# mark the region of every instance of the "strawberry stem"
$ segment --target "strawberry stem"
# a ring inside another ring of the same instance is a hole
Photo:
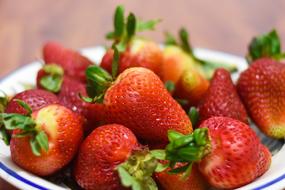
[[[177,162],[187,163],[188,165],[184,166],[180,168],[177,168],[171,171],[173,173],[177,173],[186,172],[185,176],[189,176],[189,172],[192,169],[187,167],[191,167],[193,162],[198,162],[202,159],[209,153],[210,153],[211,145],[210,140],[208,134],[208,129],[206,128],[199,128],[193,131],[193,133],[186,135],[184,135],[174,131],[169,131],[168,133],[169,143],[166,147],[165,152],[166,156],[166,160],[170,160],[170,167],[173,168]]]
[[[55,64],[48,64],[44,66],[43,69],[46,74],[46,75],[41,78],[40,81],[40,85],[45,89],[49,91],[54,93],[58,93],[60,91],[63,80],[64,71],[63,70],[59,65]]]
[[[118,49],[117,50],[116,46],[113,46],[114,53],[112,63],[112,76],[115,81],[115,79],[118,73],[119,67],[119,63],[120,55]]]
[[[173,81],[169,80],[167,81],[166,81],[164,85],[168,92],[173,93],[175,89],[175,85]]]
[[[281,52],[281,45],[280,38],[276,30],[274,28],[273,30],[267,33],[254,37],[250,43],[249,47],[248,48],[249,51],[246,57],[248,62],[249,63],[250,63],[255,60],[263,57],[267,57],[272,58],[276,60],[280,60],[285,58],[284,53]]]
[[[199,118],[199,114],[198,110],[194,107],[191,107],[189,110],[188,115],[191,121],[193,127],[194,125],[194,127],[198,124]]]
[[[155,28],[156,24],[160,22],[160,20],[159,19],[155,20],[150,20],[145,22],[143,21],[137,21],[136,17],[133,13],[129,13],[128,17],[126,18],[125,19],[124,12],[125,12],[123,6],[118,6],[115,11],[114,18],[114,30],[113,32],[109,32],[106,36],[106,38],[114,41],[113,44],[117,48],[119,52],[124,52],[127,46],[127,45],[132,39],[135,36],[136,32],[139,32],[147,30],[152,30]]]
[[[103,99],[104,99],[104,95],[106,91],[111,85],[113,81],[113,77],[106,71],[102,68],[98,66],[94,65],[89,67],[88,67],[86,71],[87,82],[86,89],[89,97],[93,99],[93,102],[97,102],[102,103]]]
[[[21,131],[11,137],[20,138],[30,136],[30,143],[32,151],[36,156],[40,156],[41,154],[41,150],[48,151],[48,138],[45,132],[36,128],[36,124],[34,120],[31,117],[31,113],[32,113],[31,109],[26,103],[22,101],[17,99],[18,104],[28,111],[28,115],[24,115],[12,113],[8,114],[9,113],[0,113],[0,123],[2,127],[1,128],[2,137],[5,143],[8,144],[9,140],[9,136],[6,136],[7,132],[3,130],[3,126],[6,130],[13,130],[18,129]]]

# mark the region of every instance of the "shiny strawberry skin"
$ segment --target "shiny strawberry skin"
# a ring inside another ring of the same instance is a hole
[[[11,99],[7,106],[5,111],[6,113],[10,113],[27,114],[27,111],[14,100],[18,99],[23,101],[31,107],[32,111],[36,111],[46,106],[51,104],[55,104],[59,103],[59,101],[57,97],[53,94],[47,91],[38,89],[30,89],[32,90],[27,90],[17,94]]]
[[[202,121],[211,117],[216,116],[220,116],[229,117],[234,119],[239,120],[247,124],[248,122],[246,110],[240,99],[235,87],[233,83],[229,72],[224,69],[217,69],[214,74],[213,78],[212,78],[210,86],[206,93],[206,94],[200,103],[198,107],[199,111],[200,119]]]
[[[137,137],[148,144],[164,144],[168,142],[167,133],[168,130],[172,129],[185,134],[192,132],[192,125],[186,113],[176,101],[170,95],[157,75],[150,70],[141,67],[126,69],[106,92],[103,103],[106,107],[107,114],[105,119],[110,123],[116,123],[121,124],[131,129]]]
[[[80,54],[79,52],[69,49],[64,48],[63,46],[58,43],[54,42],[49,42],[44,45],[43,50],[43,57],[46,64],[55,64],[53,63],[60,65],[64,69],[65,75],[72,77],[77,80],[84,82],[86,81],[85,72],[88,66],[92,65],[92,62],[88,59]]]
[[[195,163],[192,167],[191,173],[189,177],[186,180],[182,179],[182,174],[170,174],[169,175],[168,170],[162,171],[164,172],[155,173],[155,177],[157,182],[162,186],[164,190],[208,190],[209,188],[209,184],[207,183],[202,175],[199,170],[196,164]],[[182,166],[182,164],[177,164],[178,166]]]
[[[151,70],[157,74],[160,74],[161,66],[163,62],[163,55],[161,50],[159,46],[155,43],[154,42],[140,39],[133,39],[135,40],[131,41],[127,48],[124,52],[120,54],[119,67],[119,73],[121,73],[128,68],[135,67],[143,67],[147,68]],[[103,58],[101,63],[100,66],[106,70],[111,73],[112,67],[113,54],[113,50],[111,49],[106,52],[106,53]]]
[[[12,160],[18,165],[22,168],[30,172],[40,176],[45,176],[50,175],[54,173],[59,170],[70,162],[75,155],[83,137],[83,133],[82,124],[78,118],[78,116],[68,109],[64,107],[59,105],[54,104],[45,107],[35,112],[33,112],[32,117],[38,125],[39,128],[45,131],[48,136],[49,142],[49,148],[48,152],[42,151],[41,156],[35,156],[32,152],[30,145],[30,138],[29,136],[21,138],[12,137],[10,144],[11,156]],[[20,131],[14,130],[13,134],[16,134]]]
[[[260,141],[254,131],[247,125],[240,121],[224,117],[213,117],[204,121],[199,127],[203,127],[208,128],[211,141],[211,151],[199,164],[199,170],[207,179],[211,185],[219,189],[231,189],[239,187],[249,183],[261,175],[261,171],[262,165],[259,151]],[[256,166],[260,164],[260,166]]]
[[[259,160],[257,165],[257,169],[258,177],[262,175],[269,169],[271,162],[271,154],[267,147],[265,145],[261,144],[260,143],[259,154]]]
[[[238,93],[239,93],[251,117],[260,129],[266,134],[271,137],[278,138],[285,138],[285,112],[284,108],[285,104],[285,65],[268,58],[264,58],[256,61],[252,63],[248,69],[241,74],[237,84]]]
[[[136,138],[132,132],[127,128],[121,125],[115,124],[111,124],[98,127],[85,139],[80,148],[74,171],[75,178],[78,184],[83,188],[89,190],[94,190],[92,189],[101,190],[115,190],[124,189],[121,185],[116,169],[116,166],[125,161],[126,161],[131,154],[133,150],[137,149],[139,145]]]
[[[176,87],[174,93],[174,97],[178,98],[179,99],[184,99],[188,101],[188,105],[185,107],[195,106],[197,105],[205,94],[209,86],[209,81],[205,79],[202,75],[195,70],[190,69],[186,69],[182,74],[179,80],[176,84]]]

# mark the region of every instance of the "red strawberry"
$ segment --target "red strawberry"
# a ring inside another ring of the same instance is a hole
[[[271,137],[278,138],[285,138],[285,113],[283,108],[285,105],[285,91],[284,87],[285,77],[285,65],[268,58],[262,58],[264,59],[259,59],[253,62],[248,69],[241,74],[237,84],[237,88],[240,95],[251,117],[260,129],[266,134]]]
[[[192,170],[190,175],[187,179],[183,179],[181,174],[169,174],[168,172],[169,170],[164,171],[159,173],[156,173],[155,176],[158,182],[163,188],[165,190],[205,190],[209,189],[209,185],[199,171],[197,165],[193,165]],[[181,166],[181,162],[180,164],[176,164],[180,166]]]
[[[202,100],[198,107],[199,111],[200,119],[202,121],[211,117],[216,116],[221,116],[228,117],[239,120],[245,123],[248,123],[246,110],[239,97],[233,83],[229,72],[223,69],[217,69],[214,74],[211,84],[205,96]]]
[[[271,163],[271,159],[268,158],[271,158],[271,154],[267,147],[262,144],[260,144],[259,151],[259,160],[257,166],[257,171],[259,171],[258,176],[258,177],[262,175],[264,173],[269,169]]]
[[[57,76],[64,79],[58,79],[63,81],[59,83],[61,84],[54,85],[55,89],[54,87],[50,88],[49,87],[53,86],[53,84],[57,83],[57,79],[54,78],[50,80],[46,83],[44,83],[45,77],[53,77],[54,75],[46,72],[47,70],[45,65],[38,73],[37,78],[37,88],[48,88],[50,89],[47,89],[57,93],[58,98],[60,103],[61,104],[75,112],[86,119],[86,125],[84,128],[87,133],[91,132],[94,128],[104,121],[104,106],[101,104],[91,104],[86,102],[81,99],[79,95],[87,96],[85,85],[81,82],[70,77],[66,76]],[[52,65],[53,69],[58,69],[58,66]]]
[[[38,89],[33,89],[31,90],[27,90],[17,94],[10,100],[6,108],[5,113],[16,113],[25,115],[27,112],[24,108],[20,106],[16,100],[18,99],[23,101],[25,102],[31,107],[32,111],[36,111],[46,106],[51,104],[55,104],[59,103],[59,101],[57,97],[53,94],[47,91]]]
[[[118,61],[118,73],[122,72],[128,68],[133,67],[144,67],[149,69],[158,74],[160,73],[160,68],[163,61],[163,57],[161,49],[158,44],[152,41],[135,37],[136,33],[145,30],[152,30],[159,21],[159,20],[142,21],[138,21],[133,13],[130,13],[126,19],[124,13],[124,8],[119,5],[116,9],[114,16],[114,31],[109,33],[106,38],[113,40],[112,48],[118,49],[119,59],[116,55],[114,60]],[[109,49],[104,56],[100,65],[101,67],[105,69],[110,73],[112,72],[112,65],[114,54],[113,50]]]
[[[44,45],[43,50],[43,54],[44,60],[46,64],[54,64],[54,63],[59,65],[64,69],[65,75],[72,77],[77,80],[82,81],[80,82],[85,82],[86,78],[85,77],[85,70],[86,70],[88,66],[92,65],[92,62],[85,57],[81,55],[80,54],[79,52],[69,49],[67,49],[55,42],[49,42]]]
[[[124,185],[128,186],[134,182],[127,180],[131,178],[138,185],[143,189],[151,189],[149,187],[154,187],[155,184],[151,176],[157,164],[156,160],[148,154],[148,155],[139,152],[140,148],[136,138],[132,132],[127,128],[121,125],[115,124],[111,124],[109,125],[101,126],[97,128],[85,139],[80,148],[74,172],[75,178],[78,184],[83,188],[88,190],[94,189],[99,190],[108,189],[113,190],[126,189],[120,184],[120,179]],[[127,178],[124,178],[126,173],[132,171]],[[124,184],[124,179],[128,181],[128,185]]]
[[[213,186],[219,188],[228,188],[226,189],[236,188],[249,183],[259,176],[262,172],[262,174],[266,171],[260,171],[256,167],[260,160],[259,153],[260,149],[256,148],[260,146],[260,142],[254,131],[248,126],[236,120],[220,117],[214,117],[207,120],[200,125],[200,128],[204,127],[209,129],[212,147],[211,153],[204,158],[199,164],[199,169]],[[265,158],[267,161],[266,165],[270,162],[271,157]]]
[[[3,114],[2,116],[6,129],[15,129],[12,136],[10,148],[11,150],[11,157],[14,162],[22,168],[37,175],[44,176],[50,175],[61,169],[70,162],[76,153],[83,136],[82,124],[76,115],[71,110],[59,105],[54,104],[44,107],[39,110],[28,114],[31,116],[25,116],[17,114]]]
[[[130,68],[121,73],[115,81],[111,82],[112,78],[99,67],[94,66],[87,69],[87,80],[90,88],[89,95],[97,95],[101,98],[100,93],[96,94],[96,89],[106,91],[103,100],[106,110],[106,119],[108,123],[116,123],[121,124],[131,129],[138,138],[149,144],[166,144],[168,141],[167,136],[167,132],[169,129],[173,129],[185,134],[192,131],[192,125],[186,113],[176,101],[170,95],[159,78],[151,71],[142,67],[138,68]],[[100,76],[101,81],[96,80]],[[103,86],[98,86],[99,83]]]
[[[155,43],[151,41],[136,38],[129,42],[127,47],[125,51],[120,54],[119,64],[119,68],[118,73],[121,73],[128,68],[133,67],[144,67],[149,69],[158,74],[160,73],[160,68],[163,62],[163,57],[162,52],[159,46]],[[103,58],[101,63],[100,66],[105,69],[110,73],[112,72],[113,50],[111,49],[106,52],[106,53]]]
[[[232,189],[242,186],[251,182],[266,171],[271,161],[271,155],[266,152],[265,147],[261,145],[260,140],[252,129],[247,125],[240,121],[225,117],[211,117],[203,122],[198,129],[194,131],[194,133],[187,136],[175,133],[175,135],[170,134],[170,143],[166,148],[166,158],[172,161],[177,161],[188,162],[188,166],[191,167],[191,163],[194,161],[198,162],[199,170],[206,178],[209,183],[214,187],[220,189]],[[260,151],[264,151],[264,153],[260,153]]]

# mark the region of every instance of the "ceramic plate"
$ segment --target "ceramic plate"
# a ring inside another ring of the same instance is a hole
[[[238,190],[263,189],[277,190],[285,187],[285,161],[284,163],[285,154],[284,141],[278,141],[266,137],[252,124],[251,126],[254,128],[264,144],[269,148],[273,155],[271,167],[265,174],[250,184],[240,188]],[[1,140],[0,145],[0,177],[17,187],[26,190],[32,190],[36,189],[47,190],[45,189],[57,190],[70,189],[62,184],[55,184],[29,173],[18,167],[11,161],[9,148]],[[16,70],[0,80],[0,89],[9,95],[11,95],[24,90],[25,84],[35,84],[36,75],[42,64],[41,60],[35,61]],[[233,63],[237,65],[238,69],[238,73],[232,75],[234,81],[237,79],[239,73],[247,68],[247,63],[243,58],[219,52],[203,49],[196,49],[195,53],[199,58],[220,61],[226,63]],[[91,48],[82,49],[82,54],[88,57],[88,58],[96,63],[100,62],[101,59],[104,54],[105,50],[103,47],[97,47]]]

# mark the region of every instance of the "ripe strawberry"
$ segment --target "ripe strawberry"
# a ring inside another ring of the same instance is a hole
[[[58,70],[61,68],[52,64],[48,66],[44,66],[38,73],[37,78],[37,87],[49,90],[56,93],[59,100],[59,103],[70,109],[85,119],[86,119],[86,124],[84,127],[85,132],[89,133],[97,126],[104,121],[104,106],[101,104],[91,104],[86,102],[81,99],[79,95],[87,96],[85,85],[81,82],[70,77],[66,76],[54,75],[48,71],[54,70]],[[53,78],[45,80],[50,77],[54,77]]]
[[[198,162],[199,170],[213,187],[220,189],[232,189],[242,186],[251,182],[266,171],[271,161],[271,156],[264,146],[262,146],[259,139],[253,130],[247,125],[240,121],[225,117],[211,117],[203,122],[195,132],[187,136],[175,133],[174,134],[170,133],[170,143],[166,148],[166,158],[175,163],[178,161],[187,163],[190,168],[193,161]],[[180,168],[185,170],[188,171],[188,168]],[[264,154],[259,152],[264,151]]]
[[[80,53],[70,49],[67,49],[55,42],[49,42],[44,45],[43,50],[43,57],[46,64],[57,64],[61,66],[64,69],[65,75],[72,77],[77,80],[84,82],[86,81],[85,74],[85,70],[86,70],[88,66],[92,65],[93,63],[85,57],[81,55],[80,54]]]
[[[284,56],[281,51],[281,45],[279,37],[276,31],[272,29],[272,31],[263,35],[255,37],[251,42],[249,46],[249,51],[247,58],[250,64],[250,67],[240,75],[237,86],[238,91],[251,117],[260,129],[267,135],[274,138],[285,138],[285,119],[283,109],[285,102],[283,97],[285,97],[285,91],[283,88],[285,68],[284,64],[277,61],[285,57]]]
[[[268,58],[262,58],[264,59],[259,59],[253,62],[248,69],[241,74],[237,84],[237,89],[251,117],[260,129],[266,134],[271,137],[276,138],[285,138],[285,113],[283,108],[285,105],[285,89],[283,88],[285,80],[285,68],[284,64],[280,63]]]
[[[233,83],[229,72],[223,69],[217,69],[214,74],[212,81],[211,79],[211,84],[205,96],[200,103],[198,107],[199,111],[200,120],[202,121],[214,116],[220,116],[229,117],[234,119],[239,120],[245,123],[248,123],[246,110],[239,97]]]
[[[42,176],[50,175],[61,169],[70,162],[76,153],[83,136],[82,124],[76,115],[70,110],[62,106],[56,104],[52,104],[32,113],[29,107],[28,112],[29,110],[28,116],[24,116],[19,114],[2,114],[3,122],[6,129],[14,129],[10,145],[11,153],[11,157],[14,162],[22,168],[37,175]]]
[[[267,147],[262,144],[260,144],[259,151],[259,160],[257,166],[257,171],[259,171],[258,173],[258,177],[265,173],[269,168],[271,163],[271,154]]]
[[[144,67],[149,69],[158,74],[160,73],[160,68],[162,64],[163,60],[163,57],[162,52],[159,46],[155,43],[151,41],[143,39],[135,38],[130,41],[127,46],[125,51],[121,52],[120,55],[118,73],[121,73],[128,68],[135,67]],[[110,73],[112,72],[112,67],[113,55],[114,53],[112,49],[109,49],[104,56],[101,63],[100,64],[101,67],[105,69]]]
[[[154,29],[155,25],[160,21],[156,20],[151,20],[146,22],[138,21],[133,13],[130,13],[126,19],[124,16],[124,8],[119,5],[116,9],[114,17],[114,32],[109,33],[106,38],[113,40],[112,48],[116,47],[118,49],[120,57],[118,63],[118,73],[122,72],[126,69],[132,67],[143,67],[147,68],[151,70],[157,74],[159,74],[161,65],[163,61],[163,57],[162,52],[158,44],[152,41],[140,38],[135,37],[136,32],[139,32],[145,30]],[[113,69],[112,70],[113,55],[114,53],[112,49],[109,49],[104,56],[100,65],[101,67],[105,69],[111,74]]]
[[[15,113],[24,115],[28,113],[27,112],[22,106],[20,106],[16,100],[21,100],[25,102],[31,107],[32,111],[36,111],[46,106],[51,104],[55,104],[59,103],[59,101],[57,97],[53,94],[47,91],[38,89],[33,89],[31,90],[27,90],[17,94],[10,100],[5,110],[5,113]]]
[[[157,164],[155,159],[149,155],[145,155],[142,151],[140,154],[140,147],[134,134],[127,128],[121,125],[115,124],[111,124],[109,125],[101,126],[97,128],[85,139],[80,148],[74,171],[75,178],[78,184],[83,188],[88,190],[94,189],[99,190],[108,189],[113,190],[126,189],[123,185],[129,187],[134,184],[141,189],[152,189],[148,187],[155,187],[155,184],[151,176]],[[122,185],[120,182],[121,179]]]
[[[192,125],[186,113],[176,101],[170,95],[159,78],[151,71],[145,68],[140,67],[128,69],[121,73],[113,83],[112,78],[108,73],[97,66],[94,66],[87,69],[87,81],[89,85],[89,89],[88,94],[92,97],[103,97],[102,101],[106,109],[106,119],[108,123],[116,123],[121,124],[131,129],[138,138],[141,139],[148,144],[164,144],[168,142],[167,136],[167,132],[169,129],[173,129],[185,134],[192,132]],[[100,81],[96,80],[100,77]]]
[[[162,172],[156,173],[155,174],[156,179],[161,186],[162,186],[164,190],[205,190],[209,189],[209,185],[199,171],[197,166],[196,164],[192,166],[192,170],[190,175],[187,179],[183,179],[182,174],[169,174],[168,171],[170,170],[166,170]],[[181,164],[177,163],[177,165],[181,166]]]
[[[227,188],[227,189],[239,187],[248,183],[249,183],[265,172],[266,171],[261,171],[256,167],[261,159],[259,156],[260,149],[256,148],[260,146],[260,141],[252,129],[239,121],[228,118],[218,117],[214,117],[207,120],[200,125],[200,127],[205,127],[209,129],[212,147],[213,148],[210,154],[205,157],[199,164],[199,169],[213,186],[219,188]],[[271,155],[264,164],[268,166],[268,162],[270,163]]]

